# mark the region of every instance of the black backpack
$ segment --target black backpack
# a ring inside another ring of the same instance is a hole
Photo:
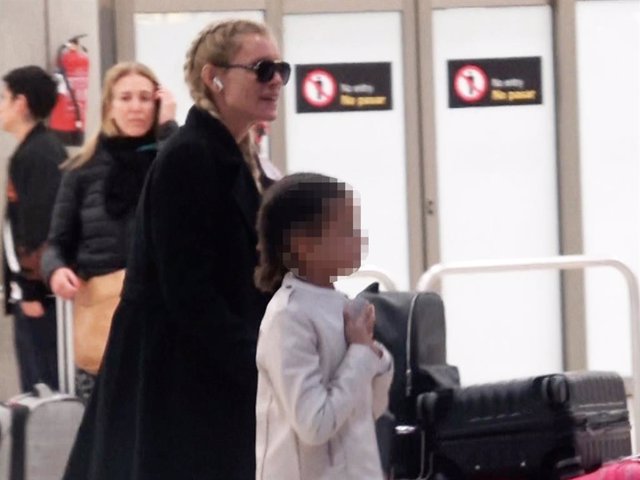
[[[389,411],[378,420],[376,426],[383,470],[388,474],[393,471],[396,478],[417,476],[425,463],[422,458],[421,437],[416,408],[416,398],[423,393],[454,388],[460,386],[458,368],[446,363],[446,332],[444,306],[441,297],[435,292],[380,292],[378,284],[374,283],[357,295],[374,304],[376,313],[374,337],[388,349],[394,359],[394,374],[389,395]]]

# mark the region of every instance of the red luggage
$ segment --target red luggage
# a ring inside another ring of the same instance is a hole
[[[604,465],[599,469],[589,474],[573,478],[572,480],[640,480],[640,456],[636,456],[623,459],[615,462],[611,462]]]

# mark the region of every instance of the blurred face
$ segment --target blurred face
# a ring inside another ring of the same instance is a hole
[[[329,284],[336,280],[338,276],[348,275],[361,266],[363,251],[366,247],[366,240],[362,233],[360,223],[360,208],[357,201],[350,195],[345,199],[332,200],[325,211],[326,215],[323,221],[322,234],[318,236],[302,236],[294,240],[297,255],[301,262],[301,272],[304,276],[318,284]]]
[[[0,129],[8,132],[13,133],[23,120],[25,118],[26,108],[26,98],[22,95],[14,95],[7,85],[3,83],[3,87],[0,93]]]
[[[277,114],[277,104],[283,84],[283,80],[280,74],[276,72],[271,80],[265,83],[258,82],[256,71],[242,68],[219,68],[216,73],[223,85],[222,91],[214,92],[216,96],[216,102],[224,119],[236,125],[244,124],[249,125],[258,121],[271,121],[275,119]],[[230,59],[229,64],[251,66],[262,60],[280,60],[280,52],[271,38],[256,34],[248,34],[241,37],[241,47],[234,57]]]
[[[133,73],[119,79],[113,86],[113,94],[108,116],[116,125],[124,136],[135,137],[143,136],[152,128],[156,113],[156,89],[154,83],[144,76]]]

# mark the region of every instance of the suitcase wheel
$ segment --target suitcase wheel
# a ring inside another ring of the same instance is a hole
[[[586,473],[582,465],[580,457],[573,456],[557,461],[554,466],[552,478],[559,480],[566,480],[583,475]]]

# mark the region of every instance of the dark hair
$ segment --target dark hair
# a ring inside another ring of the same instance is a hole
[[[36,120],[43,120],[48,117],[56,104],[57,96],[57,85],[55,80],[44,70],[40,67],[32,65],[12,70],[3,76],[3,80],[11,92],[14,96],[21,94],[25,96],[31,116]]]
[[[283,277],[289,269],[285,263],[285,254],[291,231],[295,229],[301,229],[311,235],[321,235],[323,216],[328,203],[332,200],[348,198],[351,188],[334,178],[315,173],[298,173],[286,176],[268,189],[265,194],[259,211],[257,224],[258,238],[259,264],[255,272],[255,284],[261,291],[272,292],[279,288]]]

